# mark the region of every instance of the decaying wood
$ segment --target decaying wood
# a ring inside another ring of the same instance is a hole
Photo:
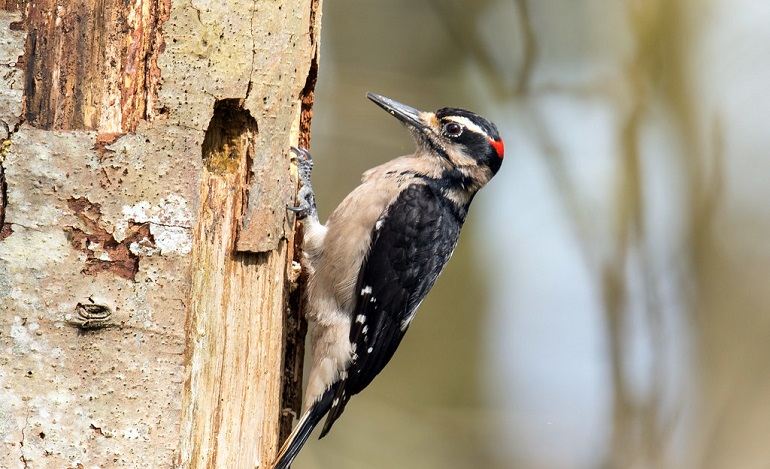
[[[317,50],[320,31],[320,16],[321,0],[313,0],[307,3],[298,4],[299,10],[287,8],[279,3],[258,2],[259,13],[275,19],[274,21],[254,21],[251,25],[251,34],[260,40],[253,41],[254,53],[253,61],[267,66],[251,68],[245,106],[256,114],[260,127],[252,170],[259,172],[252,177],[265,183],[252,185],[244,217],[244,227],[238,238],[237,248],[244,251],[261,252],[275,249],[287,230],[284,201],[290,198],[293,191],[286,171],[277,171],[277,166],[266,163],[275,155],[285,153],[287,148],[286,136],[290,131],[293,143],[308,147],[313,95],[317,71]],[[297,64],[301,64],[302,70],[298,76]],[[302,20],[296,21],[298,13]]]
[[[191,316],[187,326],[187,361],[190,368],[183,401],[182,429],[178,464],[183,467],[254,467],[261,461],[269,460],[278,441],[277,418],[265,414],[280,408],[283,312],[286,300],[284,274],[288,245],[285,239],[277,250],[267,253],[240,253],[235,250],[235,238],[249,185],[247,177],[257,131],[257,123],[236,99],[218,102],[203,144],[204,168],[201,183],[201,202],[194,231],[191,272],[192,280]]]
[[[160,31],[162,24],[168,17],[170,0],[149,0],[133,2],[114,0],[82,0],[63,3],[53,0],[42,0],[27,3],[25,23],[27,35],[24,60],[25,84],[25,121],[31,125],[42,128],[98,130],[102,132],[133,132],[141,121],[150,120],[166,110],[152,108],[161,76],[156,63],[162,46]]]
[[[0,442],[0,461],[27,467],[253,467],[271,459],[279,443],[279,425],[288,426],[297,403],[291,388],[301,379],[301,338],[286,331],[285,317],[294,324],[299,316],[284,314],[297,297],[291,282],[294,231],[285,207],[293,202],[296,180],[291,171],[289,145],[307,142],[317,61],[320,2],[234,0],[229,2],[145,0],[131,2],[80,0],[69,2],[0,0],[0,26],[6,33],[0,47],[0,177],[0,223]]]

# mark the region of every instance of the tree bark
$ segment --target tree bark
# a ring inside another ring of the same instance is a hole
[[[72,2],[0,0],[0,69],[0,369],[0,467],[256,467],[269,463],[299,406],[303,325],[298,314],[293,221],[284,208],[294,202],[297,174],[291,162],[290,145],[308,145],[320,26],[320,0],[263,2],[258,1],[78,0]]]

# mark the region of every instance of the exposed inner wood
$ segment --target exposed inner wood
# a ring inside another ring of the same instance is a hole
[[[91,203],[86,197],[76,198],[72,197],[67,200],[67,206],[81,222],[83,226],[65,226],[64,231],[73,247],[85,255],[85,264],[81,272],[87,275],[97,275],[101,273],[110,273],[128,280],[135,280],[136,274],[139,270],[139,256],[130,250],[132,244],[144,247],[155,247],[155,243],[148,223],[129,223],[125,237],[119,243],[113,235],[104,228],[101,222],[102,214],[100,204]]]
[[[183,397],[182,429],[179,465],[192,468],[213,467],[252,468],[269,459],[278,443],[278,421],[270,409],[280,409],[283,348],[282,314],[286,306],[286,291],[283,274],[290,250],[285,239],[274,252],[252,253],[235,252],[235,240],[246,197],[248,168],[257,132],[257,123],[237,100],[218,101],[203,143],[204,172],[201,182],[201,202],[194,234],[191,271],[191,314],[187,326],[187,365],[190,370]]]
[[[66,130],[96,130],[106,132],[133,132],[141,120],[151,120],[166,111],[154,108],[160,79],[157,58],[163,49],[161,26],[168,18],[171,0],[142,0],[134,2],[124,2],[117,0],[85,0],[74,2],[61,2],[54,0],[38,0],[27,5],[25,23],[27,39],[23,61],[25,69],[25,121],[39,128]]]
[[[0,0],[0,9],[11,11],[19,11],[23,9],[25,4],[25,0]]]

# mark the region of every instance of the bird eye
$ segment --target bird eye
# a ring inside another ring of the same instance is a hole
[[[455,122],[449,122],[444,124],[443,128],[442,133],[448,137],[455,138],[461,135],[463,130],[463,126]]]

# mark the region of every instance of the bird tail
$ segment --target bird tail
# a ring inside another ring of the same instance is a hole
[[[331,406],[334,394],[334,389],[329,389],[324,393],[320,399],[307,410],[306,410],[280,450],[273,464],[273,469],[288,469],[309,437],[315,427],[329,410]]]

